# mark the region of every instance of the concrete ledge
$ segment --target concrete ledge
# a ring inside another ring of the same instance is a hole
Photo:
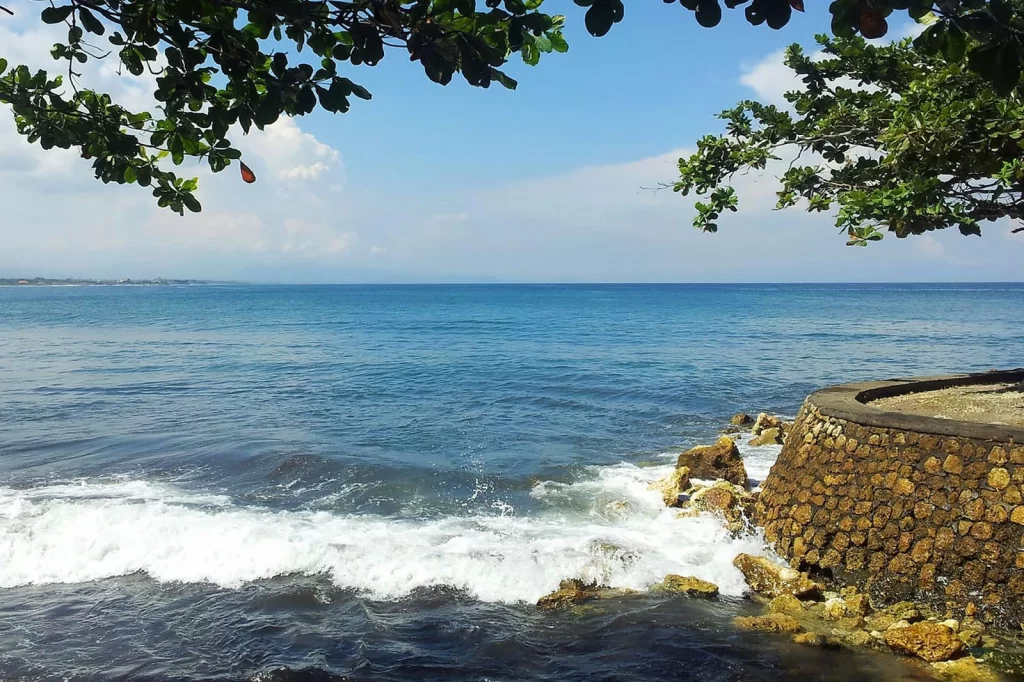
[[[853,383],[830,387],[811,394],[808,399],[825,415],[869,426],[948,436],[957,436],[981,440],[1024,443],[1024,428],[1004,425],[937,418],[879,409],[872,406],[869,401],[900,395],[937,390],[958,386],[1003,383],[1024,381],[1024,368],[971,374],[895,379],[883,381]]]

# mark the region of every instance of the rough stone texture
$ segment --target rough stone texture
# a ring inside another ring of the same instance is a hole
[[[713,445],[696,447],[680,455],[677,462],[677,468],[688,467],[690,471],[689,476],[700,479],[722,479],[734,484],[746,487],[748,483],[748,477],[739,451],[734,441],[727,436],[723,436]]]
[[[887,630],[884,635],[885,642],[895,652],[920,658],[930,662],[946,661],[955,657],[963,652],[964,646],[952,629],[945,625],[928,621],[924,621],[911,625]]]
[[[789,615],[778,613],[773,613],[763,616],[736,617],[733,622],[739,629],[778,633],[797,633],[803,631],[803,628],[795,618]]]
[[[802,615],[805,611],[803,604],[799,599],[790,594],[781,594],[770,601],[768,605],[768,609],[770,613],[782,613],[793,616]]]
[[[713,583],[693,577],[686,577],[668,573],[659,585],[653,586],[655,591],[683,594],[694,597],[711,598],[717,597],[719,593],[719,587]]]
[[[760,413],[757,418],[752,428],[753,435],[760,435],[765,429],[778,428],[781,432],[783,424],[782,420],[777,417],[769,415],[765,413]]]
[[[680,495],[686,491],[691,487],[689,476],[690,471],[688,467],[680,467],[675,469],[666,477],[653,483],[649,487],[661,494],[665,505],[669,507],[676,507],[680,506]]]
[[[763,430],[756,436],[747,443],[752,446],[758,446],[778,444],[784,443],[784,435],[780,427],[771,427]]]
[[[932,664],[931,669],[936,678],[943,682],[1002,682],[1004,678],[991,669],[979,663],[973,658],[966,657],[957,660],[937,663]]]
[[[745,554],[738,554],[733,563],[744,576],[747,583],[754,592],[770,597],[775,597],[786,594],[802,599],[813,599],[819,597],[823,590],[822,585],[809,579],[807,575],[777,564],[764,557]]]
[[[744,413],[736,413],[730,420],[730,424],[734,426],[748,426],[754,424],[755,419],[748,414]]]
[[[906,599],[925,604],[961,619],[967,612],[996,627],[1018,630],[1024,621],[1024,443],[1010,427],[972,424],[881,412],[861,418],[856,410],[837,409],[832,389],[812,395],[805,403],[753,508],[753,520],[764,529],[766,539],[796,567],[828,581],[858,586],[870,596],[873,605],[880,608]],[[931,434],[922,429],[886,427],[887,422],[907,427],[927,421],[940,423]],[[972,437],[949,435],[960,431]]]
[[[559,589],[540,598],[537,603],[537,607],[548,610],[553,610],[570,607],[592,599],[598,598],[599,594],[597,585],[593,583],[585,583],[577,578],[560,581]]]

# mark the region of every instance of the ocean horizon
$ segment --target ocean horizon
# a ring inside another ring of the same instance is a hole
[[[823,651],[737,631],[732,618],[759,612],[732,560],[738,553],[772,554],[756,529],[733,534],[718,517],[679,518],[649,486],[670,472],[680,451],[716,440],[734,412],[769,413],[792,419],[808,393],[833,383],[1024,366],[1024,283],[480,283],[0,286],[0,680],[666,680],[895,680],[914,672],[898,659],[853,651]],[[640,593],[559,613],[540,612],[534,603],[568,577]],[[723,598],[711,603],[645,592],[671,572],[718,584]],[[754,485],[765,478],[781,447],[738,442]]]

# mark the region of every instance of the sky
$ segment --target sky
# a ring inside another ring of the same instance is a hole
[[[181,217],[157,206],[149,191],[137,186],[106,186],[93,178],[90,163],[62,150],[45,152],[17,135],[9,109],[0,110],[0,277],[183,278],[264,282],[669,282],[990,281],[1021,280],[1024,273],[1024,235],[1010,235],[1010,223],[985,224],[982,239],[943,232],[902,240],[891,237],[865,248],[848,248],[828,215],[773,210],[776,169],[737,178],[741,210],[723,217],[717,235],[692,229],[693,199],[649,188],[674,180],[676,162],[705,134],[723,131],[715,113],[746,97],[778,102],[796,83],[781,64],[783,47],[795,41],[813,47],[813,34],[827,31],[829,18],[822,2],[779,31],[747,25],[740,11],[727,11],[720,27],[704,30],[682,6],[651,1],[628,3],[624,20],[602,39],[591,38],[583,28],[583,9],[565,0],[546,0],[545,10],[566,15],[569,53],[547,55],[533,68],[514,57],[508,72],[520,82],[517,90],[473,88],[458,80],[445,87],[432,83],[402,51],[393,51],[376,67],[343,67],[343,73],[372,91],[372,101],[355,100],[349,114],[283,118],[265,131],[232,137],[259,178],[255,185],[243,184],[234,165],[216,176],[199,167],[201,212]],[[62,70],[48,55],[56,30],[38,22],[39,3],[15,0],[15,17],[0,16],[0,53],[13,64]],[[115,61],[89,64],[82,81],[139,110],[151,102],[153,79],[118,76]]]

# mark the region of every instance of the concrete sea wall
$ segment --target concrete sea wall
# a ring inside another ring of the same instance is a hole
[[[1019,629],[1024,622],[1024,428],[959,421],[883,411],[867,403],[879,398],[958,385],[1024,381],[1024,370],[957,376],[839,385],[813,394],[807,398],[755,505],[754,518],[779,553],[801,568],[863,589],[881,606],[908,599],[949,610],[955,617],[972,616],[999,627]]]

